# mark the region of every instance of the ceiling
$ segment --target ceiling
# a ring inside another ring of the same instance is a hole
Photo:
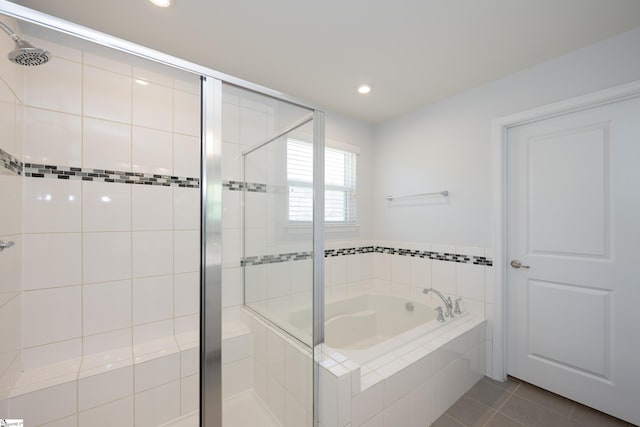
[[[381,122],[467,89],[499,78],[576,49],[640,26],[640,0],[429,0],[177,0],[173,8],[161,9],[144,0],[15,0],[14,2],[138,43],[294,96],[320,108],[330,109],[374,123]],[[356,87],[365,82],[373,85],[373,91],[365,96],[357,94]]]

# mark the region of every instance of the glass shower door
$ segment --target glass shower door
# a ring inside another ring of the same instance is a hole
[[[223,91],[223,207],[223,244],[226,257],[223,261],[223,337],[222,353],[223,365],[223,418],[225,427],[253,425],[270,426],[312,426],[314,388],[312,347],[313,305],[313,258],[312,200],[313,164],[308,165],[309,178],[301,192],[292,193],[290,170],[292,143],[304,141],[311,154],[313,145],[313,113],[304,108],[226,85]],[[294,221],[290,209],[295,201],[310,208],[305,221]],[[241,326],[251,336],[245,340],[247,352],[242,353],[239,349]],[[238,247],[237,258],[228,250]],[[242,385],[238,383],[239,378],[247,381]],[[243,375],[233,374],[243,369]]]
[[[21,67],[4,59],[0,60],[0,155],[0,204],[12,207],[0,215],[0,240],[16,242],[14,246],[0,252],[0,323],[2,327],[0,365],[0,418],[24,419],[26,426],[56,425],[83,426],[121,425],[156,426],[181,422],[198,424],[199,399],[200,141],[200,77],[43,28],[1,16],[3,22],[30,42],[51,52],[52,60],[37,67]],[[14,49],[12,40],[0,34],[0,51],[7,52]]]

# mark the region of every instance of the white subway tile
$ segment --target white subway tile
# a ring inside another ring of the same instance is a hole
[[[305,427],[307,422],[307,412],[304,407],[289,391],[285,391],[285,406],[284,427]]]
[[[197,375],[199,371],[199,348],[195,347],[181,352],[181,374],[180,374],[182,378]]]
[[[23,146],[23,155],[25,163],[81,167],[82,163],[81,150],[81,120],[80,116],[58,112],[26,107],[24,111]]]
[[[131,152],[132,148],[131,139],[131,125],[127,124],[86,117],[83,118],[82,163],[83,168],[105,169],[119,171],[131,171]]]
[[[433,393],[431,382],[426,382],[416,387],[410,394],[411,402],[411,427],[418,427],[429,426],[435,419],[432,418],[431,407],[432,407]]]
[[[131,327],[131,315],[132,311],[131,296],[131,280],[83,285],[83,335],[94,335],[120,329]]]
[[[80,412],[78,416],[79,423],[79,427],[109,427],[113,426],[124,427],[133,427],[134,423],[134,397],[130,396],[84,412]]]
[[[83,111],[86,116],[126,123],[131,123],[131,103],[132,96],[131,81],[131,77],[109,71],[91,66],[85,65],[83,68]]]
[[[180,413],[180,381],[174,381],[174,382],[157,387],[135,395],[135,427],[154,427],[166,423],[179,417]]]
[[[242,271],[240,267],[234,268],[224,268],[222,271],[222,307],[228,307],[241,305],[243,301],[242,297],[243,293],[242,278]]]
[[[252,340],[250,334],[245,334],[225,339],[222,350],[222,363],[225,364],[240,360],[251,356],[252,352]]]
[[[384,427],[411,426],[411,396],[408,394],[389,406],[385,407],[384,414]]]
[[[174,263],[173,267],[175,273],[179,273],[199,271],[200,261],[200,235],[199,231],[194,230],[192,231],[174,231],[174,246],[173,259]]]
[[[195,188],[173,187],[173,214],[174,224],[173,226],[175,230],[200,230],[200,193],[199,189]]]
[[[100,182],[82,182],[83,206],[83,220],[82,224],[84,232],[125,231],[131,230],[131,192],[132,186],[128,184],[123,184]]]
[[[161,340],[173,336],[174,332],[173,323],[170,319],[157,322],[133,327],[133,334],[134,352],[139,354],[141,346],[152,341]]]
[[[469,298],[481,301],[483,301],[485,297],[485,266],[469,264],[456,263],[457,295],[464,298]]]
[[[192,272],[188,273],[174,274],[174,314],[176,317],[199,313],[200,293],[200,278],[198,272]]]
[[[251,358],[245,358],[234,362],[227,363],[222,366],[222,393],[224,399],[244,391],[249,390],[252,386],[252,362]],[[269,394],[267,391],[267,404],[269,404]]]
[[[130,63],[117,60],[108,56],[112,52],[101,52],[98,54],[88,51],[84,51],[82,56],[84,64],[103,69],[109,71],[130,76],[132,73],[132,68]]]
[[[132,130],[132,172],[166,175],[172,175],[173,167],[173,137],[171,133],[166,131],[146,128],[134,126]]]
[[[222,142],[238,144],[239,143],[240,121],[240,114],[239,105],[231,103],[224,101],[222,109]]]
[[[134,372],[135,378],[135,392],[137,393],[180,379],[180,352],[161,357],[155,358],[145,362],[136,364]]]
[[[74,359],[79,360],[82,356],[82,342],[81,338],[76,338],[68,340],[39,346],[22,349],[22,366],[25,371],[35,369],[62,362],[67,362]]]
[[[110,232],[106,233],[83,233],[83,279],[84,283],[102,282],[126,279],[131,277],[131,232]]]
[[[190,74],[174,78],[174,89],[180,90],[194,94],[199,95],[201,91],[200,84],[199,76],[195,76]]]
[[[413,387],[413,383],[412,370],[410,366],[407,366],[384,380],[384,403],[386,408],[410,392]],[[382,369],[377,372],[381,373]]]
[[[71,381],[59,385],[24,394],[10,399],[8,418],[24,420],[25,425],[30,426],[35,426],[59,419],[76,413],[76,400],[77,394],[76,385],[76,381]],[[37,407],[37,412],[32,409]]]
[[[172,318],[173,316],[173,276],[157,276],[155,277],[139,278],[133,280],[133,325],[138,325],[150,323]]]
[[[156,64],[148,63],[144,67],[136,66],[133,67],[133,74],[134,78],[141,80],[145,82],[152,82],[162,86],[173,87],[173,80],[169,73],[169,69],[162,66],[157,66]]]
[[[132,341],[132,329],[130,328],[123,329],[95,335],[83,337],[83,353],[85,356],[95,354],[108,352],[114,349],[130,348]]]
[[[29,347],[71,339],[81,336],[81,286],[76,286],[25,292],[23,296],[23,346]]]
[[[241,174],[241,169],[240,167],[242,158],[240,154],[241,150],[238,144],[223,142],[222,147],[222,177],[223,181],[239,181],[242,179]]]
[[[267,118],[266,113],[256,111],[245,107],[240,107],[240,125],[239,140],[242,145],[253,146],[265,141],[267,135]]]
[[[142,185],[137,185],[132,187],[132,228],[134,231],[147,230],[169,230],[173,228],[173,192],[171,187]]]
[[[241,208],[240,208],[242,192],[236,191],[223,190],[222,195],[222,224],[225,229],[234,229],[241,228],[242,221]]]
[[[82,88],[82,65],[78,63],[59,58],[54,56],[48,63],[46,67],[29,67],[23,69],[24,77],[24,105],[75,114],[81,114]]]
[[[23,285],[25,290],[38,289],[60,286],[79,284],[81,280],[81,256],[80,234],[74,233],[72,234],[36,234],[23,236],[24,255],[23,262]]]
[[[81,232],[81,182],[77,181],[42,179],[26,179],[23,184],[24,192],[24,206],[23,217],[25,233]]]
[[[187,135],[198,136],[200,135],[200,96],[198,95],[178,90],[174,90],[173,116],[174,120],[174,132]]]
[[[273,376],[267,374],[267,398],[266,402],[269,409],[281,425],[285,423],[285,390],[281,383],[276,380]],[[329,425],[325,423],[325,427],[329,427]]]
[[[199,375],[193,375],[182,379],[181,380],[181,415],[185,415],[198,410],[199,406],[200,386]]]
[[[54,421],[53,422],[42,425],[41,427],[77,427],[78,425],[78,419],[77,415],[73,415],[73,416],[68,417]]]
[[[172,264],[173,234],[171,231],[137,231],[132,233],[132,261],[133,277],[142,277],[172,274],[173,262]]]
[[[456,263],[447,261],[433,260],[432,263],[432,275],[431,286],[441,292],[456,296],[456,268],[455,270]]]
[[[268,374],[272,375],[278,382],[284,385],[285,383],[285,342],[280,336],[269,329],[267,329],[266,344],[267,355],[266,364]]]
[[[178,134],[173,134],[173,175],[181,177],[200,177],[200,160],[201,156],[200,143],[200,138],[191,136]]]
[[[384,399],[384,382],[379,382],[356,395],[352,401],[352,425],[359,426],[377,414],[382,412]]]
[[[133,366],[129,366],[112,370],[96,375],[87,376],[78,380],[78,410],[81,412],[107,403],[116,400],[124,398],[133,394]]]
[[[391,258],[392,282],[407,285],[411,284],[411,258],[407,256],[393,255],[392,254]]]
[[[173,101],[173,94],[170,88],[153,83],[141,84],[134,80],[133,89],[133,125],[168,131],[172,131],[173,125],[173,111],[172,107]],[[135,76],[135,68],[134,71],[134,78],[137,79]]]

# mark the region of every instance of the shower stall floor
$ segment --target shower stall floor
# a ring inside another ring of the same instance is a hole
[[[253,390],[249,390],[228,398],[223,401],[223,427],[244,427],[249,426],[272,427],[283,427],[269,411],[258,396]],[[171,422],[165,426],[178,427],[198,427],[199,417],[196,413]]]

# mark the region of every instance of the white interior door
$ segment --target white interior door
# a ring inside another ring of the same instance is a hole
[[[520,261],[522,268],[508,266],[507,286],[508,304],[507,370],[509,374],[635,424],[640,424],[640,252],[640,99],[634,98],[513,128],[508,131],[508,261]]]

